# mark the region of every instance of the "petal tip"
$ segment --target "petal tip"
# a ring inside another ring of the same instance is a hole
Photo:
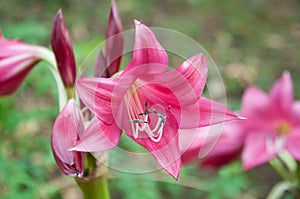
[[[136,26],[141,25],[141,22],[139,20],[135,19],[134,18],[134,22]]]
[[[291,77],[291,75],[289,71],[285,70],[284,70],[281,76],[281,79],[285,80],[283,81],[292,82]],[[289,83],[291,84],[293,83]]]
[[[74,147],[72,147],[67,149],[69,150],[67,151],[71,152],[76,151],[76,148]]]
[[[174,172],[175,171],[170,171],[166,169],[164,169],[167,173],[168,174],[177,181],[178,181],[180,172],[180,169]]]
[[[62,9],[60,8],[57,12],[55,16],[55,20],[53,21],[62,20],[63,18]]]
[[[172,177],[176,180],[177,182],[179,178],[179,174],[181,173],[177,172],[179,173]]]
[[[237,116],[237,119],[243,120],[247,120],[249,118],[241,116]]]
[[[284,70],[283,75],[284,76],[290,76],[290,72],[286,70]]]
[[[89,151],[85,145],[80,141],[77,141],[77,143],[75,143],[72,147],[68,148],[68,151],[71,152],[85,152]]]

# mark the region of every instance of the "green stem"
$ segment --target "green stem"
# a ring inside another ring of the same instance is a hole
[[[84,196],[84,199],[108,199],[110,198],[107,184],[107,169],[105,165],[101,164],[96,164],[99,163],[92,154],[88,153],[84,153],[85,163],[85,167],[83,177],[82,179],[76,178],[75,179],[82,191]]]
[[[300,162],[297,162],[296,176],[297,180],[297,191],[300,196]]]
[[[288,165],[284,160],[279,157],[269,161],[272,166],[281,176],[287,184],[284,185],[289,185],[287,191],[288,189],[291,193],[291,194],[295,196],[295,198],[299,198],[300,197],[299,186],[299,163],[296,171],[290,168]],[[270,196],[275,194],[271,192]],[[282,188],[282,187],[283,186],[279,187]],[[276,187],[275,190],[277,190]]]
[[[299,185],[300,183],[300,162],[297,162],[297,166],[296,173],[298,181]]]
[[[106,175],[103,175],[97,178],[87,181],[83,181],[77,178],[76,179],[77,184],[78,184],[82,191],[84,196],[84,199],[110,199],[110,197],[107,184],[107,179]]]
[[[57,66],[54,54],[53,53],[53,52],[46,48],[42,47],[41,49],[40,47],[40,56],[42,59],[43,60],[49,63],[48,67],[52,73],[53,76],[56,82],[57,87],[58,91],[59,105],[59,110],[61,111],[67,102],[67,98],[64,86],[61,79],[57,69]]]
[[[276,158],[268,162],[270,163],[270,164],[282,178],[286,181],[292,181],[291,177],[289,175],[285,169],[284,168],[282,164],[279,159]]]

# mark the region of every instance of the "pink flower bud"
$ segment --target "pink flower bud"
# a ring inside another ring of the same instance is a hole
[[[68,87],[72,87],[74,84],[76,77],[76,65],[73,50],[72,43],[67,29],[65,24],[61,10],[59,10],[56,15],[54,19],[52,30],[51,45],[56,58],[57,63],[59,72],[65,86]]]
[[[71,99],[64,108],[59,115],[56,120],[53,127],[51,139],[51,145],[53,154],[56,162],[60,169],[67,175],[73,176],[82,177],[83,173],[84,165],[84,157],[82,152],[70,151],[70,148],[79,140],[79,136],[84,130],[84,122],[83,117],[78,106],[75,101],[76,100]]]
[[[124,42],[123,33],[122,35],[123,30],[122,23],[118,9],[114,0],[112,0],[111,3],[111,7],[110,12],[107,29],[106,36],[106,43],[105,43],[107,67],[108,77],[112,76],[114,73],[118,72],[121,62],[123,48]]]

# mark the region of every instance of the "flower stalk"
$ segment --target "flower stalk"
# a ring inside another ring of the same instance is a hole
[[[84,199],[108,199],[110,198],[107,183],[107,179],[106,175],[104,175],[100,177],[92,180],[88,182],[85,182],[77,178],[76,177],[76,181],[83,193]]]
[[[291,191],[290,192],[295,198],[299,198],[300,196],[300,186],[299,181],[300,183],[299,172],[299,163],[297,163],[297,168],[294,170],[289,168],[287,160],[284,159],[279,156],[279,157],[276,158],[270,161],[269,161],[271,166],[275,169],[278,174],[283,178],[284,182],[281,183],[288,183],[289,186],[283,190]],[[281,194],[282,194],[281,191],[278,191],[279,188],[275,186],[273,189],[274,189],[280,193]],[[271,195],[272,195],[274,191],[271,191],[268,198],[272,198]],[[275,194],[276,198],[279,194]]]
[[[100,163],[98,165],[97,161],[94,156],[90,153],[85,153],[85,167],[84,171],[83,178],[79,178],[75,177],[75,180],[78,185],[83,193],[84,199],[109,199],[110,197],[108,188],[107,177],[107,168],[104,164]],[[100,155],[106,159],[107,159],[108,155],[109,154],[103,153]]]
[[[287,181],[291,181],[289,182],[293,181],[293,180],[287,171],[284,167],[284,166],[281,160],[277,158],[274,159],[268,162],[270,163],[270,164],[283,179],[283,180]]]
[[[299,184],[300,187],[300,162],[297,162],[297,166],[296,173]]]

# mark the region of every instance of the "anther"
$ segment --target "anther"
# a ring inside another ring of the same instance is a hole
[[[135,120],[129,120],[130,122],[137,123],[149,123],[146,121],[138,119],[133,119]]]

